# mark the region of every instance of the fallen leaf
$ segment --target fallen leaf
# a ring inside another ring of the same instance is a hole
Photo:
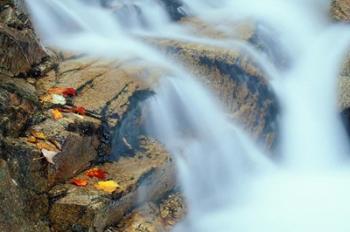
[[[86,109],[84,107],[78,106],[74,106],[72,107],[60,108],[59,110],[62,112],[69,113],[73,113],[83,115],[87,114],[86,113]]]
[[[58,87],[54,87],[56,88],[50,88],[48,91],[49,94],[55,94],[62,95],[66,97],[71,96],[76,96],[77,94],[77,93],[76,89],[72,88]]]
[[[93,168],[85,172],[86,176],[87,176],[91,178],[95,177],[101,180],[103,180],[107,178],[107,172],[101,169],[97,168]]]
[[[76,89],[72,88],[66,88],[63,93],[64,96],[77,96],[77,92]]]
[[[83,107],[74,107],[73,110],[73,112],[81,115],[85,115],[86,113],[86,109]]]
[[[29,136],[27,139],[28,142],[31,143],[36,143],[37,141],[36,137],[32,136]]]
[[[45,140],[46,140],[46,136],[45,135],[42,131],[32,130],[31,131],[32,136],[38,139]]]
[[[53,146],[54,144],[56,148],[61,151],[62,149],[62,145],[58,142],[53,139],[49,139],[49,142],[53,144]]]
[[[54,164],[53,158],[59,153],[56,151],[52,151],[44,149],[41,150],[41,151],[43,155],[49,163]]]
[[[51,111],[53,119],[58,120],[63,118],[63,114],[57,109],[52,109]]]
[[[84,187],[88,185],[88,180],[85,179],[75,178],[71,180],[71,184],[81,187]]]
[[[53,94],[52,97],[51,103],[59,105],[64,105],[66,104],[66,100],[63,96],[55,94]]]
[[[96,189],[104,191],[110,193],[114,192],[118,187],[120,187],[115,181],[109,180],[111,181],[100,181],[94,185]]]
[[[45,142],[40,142],[36,143],[37,148],[41,150],[45,149],[45,150],[58,152],[59,151],[54,144],[50,143],[51,142],[43,141]]]

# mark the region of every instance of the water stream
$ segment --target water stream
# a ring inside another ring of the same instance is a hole
[[[276,150],[280,159],[279,163],[272,161],[237,124],[228,118],[224,108],[215,95],[179,65],[156,49],[147,45],[142,37],[167,38],[212,44],[229,49],[238,42],[234,39],[214,39],[196,34],[187,26],[173,22],[162,4],[155,0],[114,1],[115,7],[126,3],[121,15],[116,15],[95,0],[86,1],[72,0],[27,0],[36,27],[45,43],[58,47],[99,56],[143,60],[172,71],[159,81],[155,96],[147,102],[146,107],[150,113],[147,126],[149,133],[159,139],[176,159],[179,180],[189,206],[189,212],[185,220],[174,229],[178,232],[282,232],[326,231],[343,232],[350,231],[348,216],[350,212],[350,167],[348,162],[349,152],[347,137],[338,115],[336,90],[338,73],[350,42],[350,28],[344,25],[336,25],[328,19],[329,0],[183,0],[182,12],[198,17],[218,30],[229,35],[232,22],[246,20],[260,22],[272,29],[284,56],[289,58],[287,68],[280,68],[274,64],[257,49],[239,40],[240,47],[247,47],[255,61],[265,70],[281,106],[280,137]]]

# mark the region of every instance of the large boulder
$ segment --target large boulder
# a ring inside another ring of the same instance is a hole
[[[126,157],[122,158],[117,162],[109,163],[99,166],[99,168],[108,171],[108,179],[116,182],[120,185],[114,193],[109,193],[98,190],[93,186],[98,180],[91,180],[88,186],[83,188],[69,184],[56,186],[51,192],[51,204],[50,219],[53,231],[75,231],[74,228],[80,228],[81,231],[93,231],[102,232],[107,226],[112,225],[120,221],[127,212],[129,212],[138,205],[150,200],[156,200],[160,198],[165,194],[173,189],[175,185],[175,169],[172,160],[162,146],[151,140],[145,139],[142,144],[142,151],[138,152],[134,157]],[[77,178],[85,178],[84,173]]]
[[[268,148],[272,147],[275,141],[277,129],[278,102],[263,72],[256,63],[252,62],[251,58],[238,50],[228,50],[223,48],[201,44],[170,40],[156,40],[155,44],[170,55],[175,57],[198,77],[210,88],[218,95],[221,101],[230,113],[232,118],[244,125],[245,129],[252,135],[252,137],[259,141]]]

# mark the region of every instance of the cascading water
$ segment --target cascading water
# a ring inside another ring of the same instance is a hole
[[[174,67],[173,61],[168,61],[164,55],[142,42],[142,36],[177,38],[220,44],[233,42],[229,40],[214,40],[196,35],[179,24],[172,23],[160,4],[156,1],[135,1],[118,16],[100,6],[99,1],[57,0],[27,0],[38,31],[47,43],[66,49],[71,49],[100,56],[115,57],[121,59],[138,58],[169,69],[173,75],[167,75],[160,80],[156,96],[149,100],[145,108],[148,113],[148,131],[163,143],[176,160],[181,184],[190,209],[186,220],[175,228],[176,231],[207,232],[255,232],[259,231],[280,232],[328,231],[343,232],[350,230],[350,225],[347,218],[350,213],[350,170],[347,156],[349,152],[345,134],[337,114],[336,97],[336,76],[350,40],[350,29],[343,25],[334,25],[326,18],[329,1],[313,0],[287,0],[283,1],[265,0],[184,0],[184,8],[188,13],[196,16],[209,23],[217,26],[217,30],[229,33],[230,23],[239,20],[254,20],[267,25],[274,30],[289,62],[286,68],[273,67],[269,60],[257,60],[270,77],[281,106],[281,141],[277,149],[282,160],[278,163],[274,163],[266,158],[242,131],[227,118],[224,109],[206,89],[180,67]],[[249,50],[260,57],[259,51],[250,46]]]

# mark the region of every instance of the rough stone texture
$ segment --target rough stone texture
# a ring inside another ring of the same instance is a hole
[[[34,33],[27,16],[17,9],[17,8],[13,1],[1,1],[0,4],[0,73],[6,75],[11,76],[26,75],[37,65],[49,58],[47,52],[38,40]],[[20,2],[18,6],[20,7]]]
[[[7,164],[4,160],[0,160],[0,199],[1,203],[0,214],[0,231],[23,231],[22,226],[23,224],[28,223],[25,219],[24,215],[20,212],[16,212],[23,206],[23,202],[20,197],[18,189],[15,182],[12,179],[9,172]]]
[[[98,154],[97,152],[99,144],[97,127],[98,129],[98,123],[94,121],[89,121],[89,119],[82,120],[82,119],[73,114],[66,114],[64,118],[58,121],[58,122],[52,119],[47,119],[42,123],[35,125],[34,129],[37,131],[42,131],[46,136],[49,141],[53,141],[61,148],[59,153],[53,158],[54,164],[49,164],[48,171],[48,183],[50,187],[58,183],[61,183],[71,178],[91,166],[92,162],[96,160]],[[82,130],[78,130],[80,126]]]
[[[38,100],[35,91],[34,87],[25,81],[21,79],[11,78],[4,76],[0,76],[0,112],[1,116],[0,121],[0,134],[7,136],[19,136],[23,131],[31,120],[35,112],[38,108]]]
[[[0,176],[8,178],[0,180],[0,197],[1,207],[4,211],[0,210],[0,227],[1,231],[18,232],[16,231],[25,232],[49,231],[48,220],[47,222],[48,206],[48,198],[43,191],[45,191],[47,187],[40,159],[33,161],[34,156],[35,158],[41,157],[40,153],[32,150],[21,141],[16,142],[12,140],[3,142],[8,144],[4,145],[2,150],[6,156],[1,156],[6,160],[7,164],[6,166],[2,160],[2,167],[0,167]]]
[[[89,186],[82,188],[68,184],[56,187],[51,191],[52,203],[52,207],[50,213],[50,218],[52,225],[53,231],[74,231],[74,228],[80,228],[84,231],[103,231],[107,225],[111,225],[120,221],[126,212],[128,212],[138,205],[149,199],[157,199],[174,187],[175,183],[175,174],[172,162],[166,151],[160,146],[153,141],[145,139],[142,145],[143,151],[138,153],[133,157],[128,157],[122,158],[117,162],[103,164],[100,168],[109,172],[108,178],[117,182],[120,186],[112,195],[95,189],[93,185],[98,180],[90,180]],[[77,177],[84,178],[84,173]]]
[[[171,231],[174,225],[182,220],[185,215],[187,210],[186,205],[182,196],[178,193],[170,193],[166,198],[161,201],[155,202],[149,202],[138,208],[133,211],[122,220],[118,225],[109,228],[104,232],[161,232]]]
[[[350,0],[333,0],[331,4],[331,15],[335,20],[340,21],[346,22],[350,22]]]
[[[78,106],[82,106],[87,109],[90,115],[98,119],[99,135],[103,143],[100,148],[100,153],[108,154],[112,154],[112,138],[114,138],[114,146],[113,151],[114,159],[117,159],[120,154],[132,153],[137,149],[138,137],[143,134],[140,119],[141,115],[140,110],[140,104],[153,94],[148,81],[157,78],[157,73],[151,71],[147,68],[139,65],[137,66],[130,63],[123,63],[116,61],[103,61],[83,56],[66,56],[56,71],[52,71],[45,77],[36,82],[36,86],[40,94],[45,94],[50,87],[71,87],[76,88],[78,92],[78,96],[71,100],[71,104]]]
[[[341,111],[346,110],[344,109],[350,108],[350,76],[341,76],[339,77],[338,86],[339,95],[338,100],[338,104]]]
[[[169,40],[156,41],[157,46],[164,48],[168,53],[176,56],[197,76],[203,78],[203,82],[212,88],[219,96],[223,104],[231,113],[232,118],[242,123],[250,133],[268,147],[272,146],[275,139],[277,127],[276,124],[276,118],[278,110],[278,104],[272,90],[269,86],[268,81],[263,75],[263,73],[256,64],[254,64],[248,56],[242,55],[239,51],[227,50],[221,48],[205,45],[181,42]]]

